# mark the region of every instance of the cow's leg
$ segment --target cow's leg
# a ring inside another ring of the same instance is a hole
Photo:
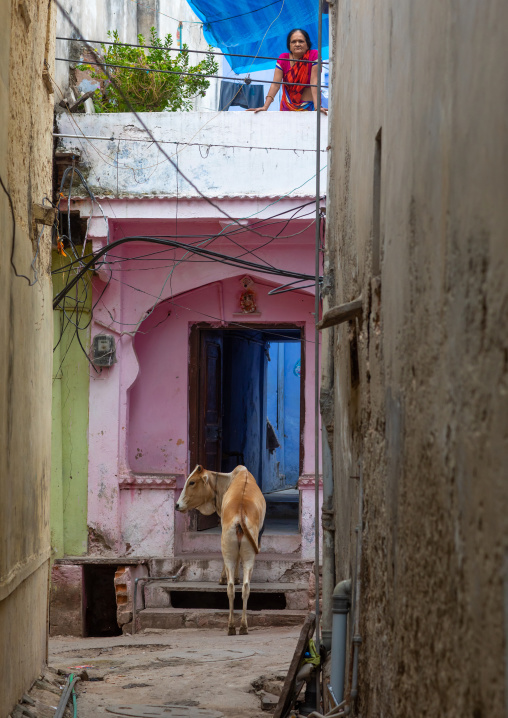
[[[235,528],[230,526],[227,530],[224,526],[221,541],[221,545],[227,582],[227,592],[229,604],[228,635],[236,635],[234,619],[234,607],[235,589],[234,582],[235,572],[239,550]]]
[[[243,604],[243,608],[240,628],[238,632],[242,635],[247,635],[248,631],[247,616],[246,612],[248,599],[250,594],[250,585],[255,559],[255,553],[249,543],[248,547],[246,541],[242,543],[243,583],[242,594]]]
[[[234,600],[235,596],[234,575],[234,568],[233,570],[226,568],[227,578],[227,591],[229,602],[228,634],[229,635],[236,635],[236,630],[234,620]]]
[[[226,585],[227,583],[226,571],[225,564],[223,564],[223,567],[221,575],[219,581],[219,585]]]
[[[234,578],[234,584],[237,585],[240,583],[239,574],[239,569],[240,557],[238,557],[235,569]],[[227,585],[226,569],[224,564],[223,568],[219,582],[219,585]]]

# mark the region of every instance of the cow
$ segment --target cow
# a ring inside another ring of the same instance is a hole
[[[188,477],[175,509],[184,513],[190,509],[196,509],[207,516],[216,511],[220,515],[222,525],[221,548],[224,564],[223,577],[225,573],[229,606],[228,635],[236,635],[234,615],[235,578],[238,574],[238,567],[241,559],[243,570],[243,585],[242,589],[243,609],[239,634],[244,635],[248,634],[246,610],[250,591],[250,583],[256,554],[260,551],[260,542],[266,511],[266,501],[254,478],[245,466],[238,465],[230,474],[209,471],[198,465]]]

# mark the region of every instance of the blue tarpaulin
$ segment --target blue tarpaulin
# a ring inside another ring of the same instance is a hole
[[[224,52],[275,57],[286,51],[286,38],[289,31],[294,28],[302,28],[309,33],[313,48],[317,49],[318,35],[318,0],[251,0],[241,3],[236,0],[188,0],[190,6],[202,21],[205,39],[212,45],[219,48]],[[238,73],[267,69],[275,66],[276,61],[236,57],[226,58],[233,70]],[[323,59],[328,59],[328,14],[323,16]]]

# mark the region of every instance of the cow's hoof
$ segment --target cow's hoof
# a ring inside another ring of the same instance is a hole
[[[236,635],[236,631],[235,627],[229,627],[228,630],[228,634],[229,636],[234,635]]]
[[[219,585],[227,585],[227,578],[223,577],[221,577],[219,581]]]
[[[248,635],[248,630],[247,626],[240,626],[239,631],[239,635]]]

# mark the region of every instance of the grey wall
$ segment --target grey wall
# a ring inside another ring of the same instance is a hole
[[[332,287],[327,301],[336,305],[363,295],[363,320],[330,329],[334,350],[334,466],[336,526],[336,567],[338,580],[353,575],[358,491],[358,461],[362,460],[364,487],[360,686],[359,710],[362,716],[500,716],[506,714],[506,628],[503,607],[507,593],[508,501],[506,470],[508,463],[508,250],[508,102],[507,3],[497,0],[487,3],[476,0],[375,0],[371,3],[343,0],[335,6],[327,235]],[[381,127],[380,218],[377,232],[374,191],[376,140]],[[379,239],[380,268],[374,260],[376,235]]]

